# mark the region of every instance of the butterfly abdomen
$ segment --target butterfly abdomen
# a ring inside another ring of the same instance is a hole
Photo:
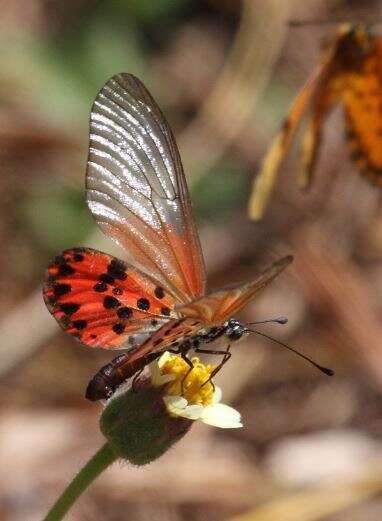
[[[102,367],[94,377],[90,380],[85,393],[86,398],[92,401],[109,398],[121,384],[124,381],[130,378],[143,369],[147,362],[146,357],[141,357],[130,362],[128,360],[130,355],[126,354],[122,354],[113,359],[111,362]]]

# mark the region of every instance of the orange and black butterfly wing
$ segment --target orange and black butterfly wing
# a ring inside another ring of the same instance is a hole
[[[269,267],[258,277],[254,280],[214,291],[190,304],[177,308],[178,313],[186,317],[192,318],[199,321],[204,324],[219,324],[231,317],[239,311],[276,277],[292,262],[293,256],[287,256],[275,262]]]
[[[179,315],[174,311],[175,300],[163,287],[131,266],[109,255],[87,248],[76,248],[65,252],[55,258],[47,269],[43,292],[46,305],[59,324],[65,331],[74,336],[84,345],[108,349],[130,349],[143,341],[166,322]]]
[[[171,130],[158,106],[142,83],[132,75],[124,73],[115,76],[108,81],[99,93],[92,108],[90,123],[90,144],[86,180],[88,205],[97,222],[104,231],[126,249],[128,263],[155,280],[181,303],[187,303],[203,295],[205,286],[205,269],[198,237],[192,216],[191,205],[178,149]]]
[[[382,187],[382,37],[373,37],[371,40],[372,50],[364,59],[360,68],[349,74],[343,98],[348,143],[352,158],[363,175],[376,185]]]

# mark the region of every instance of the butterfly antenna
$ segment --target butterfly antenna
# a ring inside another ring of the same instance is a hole
[[[326,20],[290,20],[287,24],[291,27],[301,27],[315,25],[340,25],[341,23],[345,23],[338,20],[332,20],[328,19]]]
[[[370,21],[364,20],[359,22],[347,20],[336,20],[332,19],[332,20],[328,19],[324,20],[314,20],[292,20],[288,21],[288,26],[291,27],[319,26],[326,25],[338,25],[348,24],[353,26],[357,26],[361,25],[369,27],[380,25],[382,21],[378,20],[368,20]]]
[[[252,322],[247,324],[248,325],[255,325],[269,323],[276,323],[284,325],[285,324],[288,322],[288,318],[286,317],[283,316],[272,319],[269,319],[265,320]]]
[[[268,339],[286,348],[307,361],[312,365],[325,374],[329,376],[333,376],[335,374],[333,370],[322,366],[318,364],[311,359],[290,346],[285,343],[270,336],[262,332],[254,330],[249,329],[249,331],[259,335]]]

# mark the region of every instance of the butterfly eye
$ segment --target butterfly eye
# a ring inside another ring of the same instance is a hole
[[[228,325],[226,331],[226,335],[229,339],[233,341],[238,340],[243,336],[246,331],[246,328],[236,320],[231,319],[228,321]]]

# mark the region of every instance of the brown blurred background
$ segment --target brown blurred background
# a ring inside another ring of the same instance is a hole
[[[309,195],[298,194],[294,178],[297,158],[291,154],[282,169],[277,186],[264,220],[257,224],[247,221],[246,206],[251,180],[287,108],[319,58],[320,43],[334,31],[334,25],[288,28],[288,19],[382,20],[382,7],[379,1],[215,0],[65,0],[2,0],[0,23],[0,267],[0,351],[0,519],[6,521],[39,521],[70,478],[102,442],[97,423],[100,406],[83,399],[86,382],[111,355],[82,348],[62,333],[45,308],[41,296],[41,279],[49,259],[64,248],[85,245],[124,255],[96,229],[84,202],[84,178],[87,150],[89,109],[98,90],[113,73],[124,71],[134,73],[148,86],[174,128],[185,166],[212,287],[251,277],[271,260],[287,252],[296,255],[295,263],[246,309],[241,318],[250,321],[282,314],[289,317],[289,325],[263,328],[337,371],[335,378],[327,378],[285,350],[255,337],[241,344],[219,377],[225,401],[242,411],[245,429],[224,432],[199,424],[177,446],[154,464],[140,469],[118,464],[105,472],[81,498],[67,518],[72,520],[245,521],[376,521],[382,518],[382,301],[382,211],[379,192],[360,177],[348,158],[340,109],[329,120],[313,187]]]

